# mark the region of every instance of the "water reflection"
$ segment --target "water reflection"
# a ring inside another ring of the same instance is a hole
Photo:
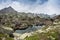
[[[28,32],[28,33],[34,31],[35,31],[41,28],[43,26],[32,26],[34,27],[30,27],[25,30],[17,30],[14,32],[22,34]]]

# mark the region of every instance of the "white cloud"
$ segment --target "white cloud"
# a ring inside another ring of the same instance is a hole
[[[59,12],[60,8],[56,7],[55,3],[56,5],[56,2],[53,2],[56,0],[49,0],[48,2],[42,5],[39,5],[38,2],[33,5],[25,5],[21,3],[14,1],[15,2],[8,4],[10,3],[6,4],[8,3],[4,4],[0,4],[0,9],[5,7],[9,4],[11,6],[16,10],[20,12],[26,12],[39,13],[45,13],[46,15],[46,13],[50,15],[56,13],[56,14],[60,14],[60,10]]]

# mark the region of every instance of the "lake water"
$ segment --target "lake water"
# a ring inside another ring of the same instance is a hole
[[[35,31],[41,28],[43,26],[32,26],[34,27],[30,27],[25,30],[17,30],[14,32],[22,34],[28,32],[28,33],[34,31]]]

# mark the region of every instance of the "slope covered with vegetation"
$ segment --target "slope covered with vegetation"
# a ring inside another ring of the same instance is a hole
[[[38,32],[35,34],[29,37],[24,38],[27,40],[60,40],[60,21],[56,22],[54,22],[54,24],[50,26],[46,27],[46,26],[41,29],[42,32]]]
[[[30,36],[27,36],[24,40],[60,40],[60,15],[54,17],[56,17],[50,18],[50,16],[46,14],[34,14],[34,13],[24,13],[24,12],[18,12],[14,10],[13,8],[9,7],[8,8],[4,8],[4,9],[0,10],[0,40],[15,40],[13,39],[13,35],[12,35],[14,33],[15,30],[24,30],[27,29],[28,27],[31,27],[32,28],[33,26],[46,26],[40,29],[33,32],[34,34]],[[11,29],[8,28],[11,28]],[[8,29],[8,30],[7,29]],[[11,30],[12,29],[12,30]],[[36,34],[35,33],[36,33]],[[11,36],[11,37],[10,37]],[[23,37],[24,37],[24,36]]]

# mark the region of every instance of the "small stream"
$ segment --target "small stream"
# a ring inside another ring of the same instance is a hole
[[[19,34],[28,33],[34,31],[35,31],[41,28],[43,26],[32,26],[34,27],[30,27],[25,30],[16,30],[15,33],[21,33]]]

